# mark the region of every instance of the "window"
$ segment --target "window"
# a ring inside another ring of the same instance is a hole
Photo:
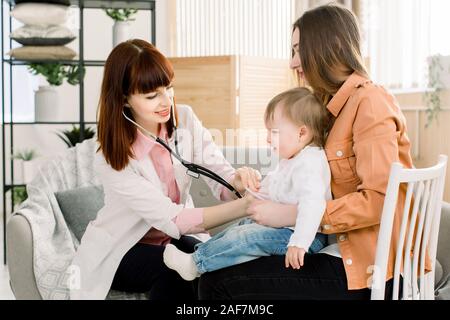
[[[361,0],[362,8],[362,23],[365,41],[364,51],[370,58],[370,69],[373,80],[388,87],[405,89],[412,88],[427,88],[427,58],[436,54],[450,55],[450,43],[447,39],[448,30],[450,30],[450,20],[447,16],[450,11],[450,0]]]
[[[288,59],[290,55],[290,37],[292,25],[294,18],[294,2],[289,0],[177,0],[177,49],[176,56],[246,55]]]

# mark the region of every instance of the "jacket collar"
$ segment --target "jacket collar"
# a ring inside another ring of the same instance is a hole
[[[354,72],[352,75],[351,74],[338,91],[333,97],[327,105],[327,109],[332,113],[334,117],[337,117],[340,112],[348,100],[351,95],[353,94],[356,89],[367,83],[369,83],[372,81]]]

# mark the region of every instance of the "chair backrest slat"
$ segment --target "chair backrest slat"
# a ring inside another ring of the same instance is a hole
[[[398,240],[395,244],[394,279],[392,298],[396,300],[400,298],[405,299],[434,299],[434,271],[437,248],[437,244],[442,204],[444,184],[448,157],[441,154],[437,165],[428,168],[418,169],[404,169],[398,162],[392,165],[382,213],[375,260],[375,264],[373,268],[372,287],[372,299],[385,299],[385,283],[392,238]],[[406,195],[400,225],[400,231],[398,237],[393,237],[392,230],[394,224],[400,217],[395,218],[400,186],[407,183]],[[433,271],[425,273],[428,258]],[[401,296],[399,290],[401,277],[403,282]]]
[[[415,233],[414,232],[417,221],[420,203],[424,190],[424,183],[419,180],[416,191],[414,204],[413,209],[409,222],[408,233],[405,250],[401,255],[404,255],[403,260],[404,271],[403,276],[403,297],[409,297],[412,293],[413,288],[411,288],[412,280],[412,256],[411,258],[412,245],[414,238]],[[397,265],[401,259],[400,260],[396,260],[395,265]],[[402,218],[405,220],[405,217]]]
[[[422,242],[427,242],[423,238],[424,223],[425,221],[427,211],[426,211],[430,194],[430,180],[426,180],[425,183],[423,198],[420,199],[421,206],[418,217],[418,223],[417,230],[411,229],[411,233],[415,233],[415,240],[413,250],[412,276],[412,290],[413,300],[418,300],[419,296],[418,295],[419,291],[418,284],[418,274],[420,253],[420,249]]]
[[[427,206],[426,218],[425,222],[423,235],[420,250],[420,266],[419,270],[420,274],[419,280],[420,278],[420,299],[425,299],[425,286],[426,288],[425,279],[425,268],[427,252],[427,249],[429,245],[429,241],[432,223],[433,219],[436,215],[434,211],[436,206],[437,199],[436,198],[436,189],[439,182],[438,178],[431,181],[430,197]]]
[[[402,219],[402,222],[400,230],[399,239],[396,255],[396,261],[401,261],[402,255],[404,249],[406,233],[408,219]],[[399,296],[399,289],[400,281],[399,283],[401,268],[401,263],[396,263],[394,269],[394,282],[392,300],[398,300]],[[405,205],[403,213],[403,216],[409,216],[409,215],[415,182],[409,182],[408,185],[406,194]]]

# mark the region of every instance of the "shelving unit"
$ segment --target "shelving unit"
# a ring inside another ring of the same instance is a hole
[[[70,60],[20,60],[5,58],[5,53],[9,51],[12,47],[12,40],[9,38],[9,47],[5,49],[5,41],[1,46],[1,55],[2,59],[1,68],[2,82],[1,80],[2,98],[2,159],[3,181],[3,242],[4,264],[6,264],[6,240],[7,192],[19,187],[23,187],[26,185],[14,183],[14,164],[11,156],[14,151],[14,139],[13,128],[17,125],[23,126],[32,125],[69,125],[76,124],[80,126],[80,132],[83,136],[85,125],[96,124],[95,122],[85,122],[84,94],[84,78],[80,79],[79,88],[79,121],[51,122],[13,122],[13,74],[12,70],[14,66],[23,66],[32,63],[53,63],[58,62],[64,65],[79,65],[80,68],[85,67],[103,67],[105,60],[84,60],[84,9],[123,8],[131,8],[150,11],[150,20],[151,37],[150,42],[154,44],[156,36],[156,15],[155,0],[123,0],[119,1],[109,0],[70,0],[71,6],[79,7],[79,23],[80,27],[78,37],[79,44],[78,53],[78,59]],[[5,35],[5,30],[12,31],[12,18],[3,20],[5,6],[8,6],[11,12],[15,4],[14,0],[0,0],[1,4],[1,16],[0,37],[3,41],[3,35]],[[5,118],[5,83],[7,80],[10,84],[9,93],[9,109],[11,117],[8,122]],[[6,142],[5,134],[9,128],[9,149],[7,152],[5,144]],[[7,154],[10,159],[10,172],[6,172],[6,164]],[[14,200],[11,195],[11,212],[13,211],[14,205]],[[5,65],[9,70],[9,77],[5,77]],[[6,183],[7,174],[10,174],[10,183]],[[9,28],[4,28],[6,23]]]

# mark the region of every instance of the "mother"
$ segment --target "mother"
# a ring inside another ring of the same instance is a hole
[[[374,262],[381,215],[391,164],[397,161],[411,168],[410,144],[406,131],[406,121],[395,99],[383,88],[372,83],[364,66],[360,48],[360,35],[356,16],[349,10],[337,5],[325,5],[306,12],[294,23],[292,37],[292,55],[290,67],[311,86],[315,93],[333,116],[325,148],[331,171],[333,200],[328,202],[321,225],[323,233],[329,234],[330,245],[317,254],[305,256],[305,264],[300,270],[286,269],[283,256],[266,257],[243,264],[203,275],[199,283],[200,299],[370,299],[370,274]],[[295,207],[273,203],[269,201],[255,201],[248,211],[258,223],[274,227],[290,226],[295,223],[296,212]],[[399,203],[393,229],[394,233],[388,267],[386,293],[391,284],[394,254],[393,249],[397,242],[402,207]],[[404,197],[406,191],[401,189],[400,196]]]

